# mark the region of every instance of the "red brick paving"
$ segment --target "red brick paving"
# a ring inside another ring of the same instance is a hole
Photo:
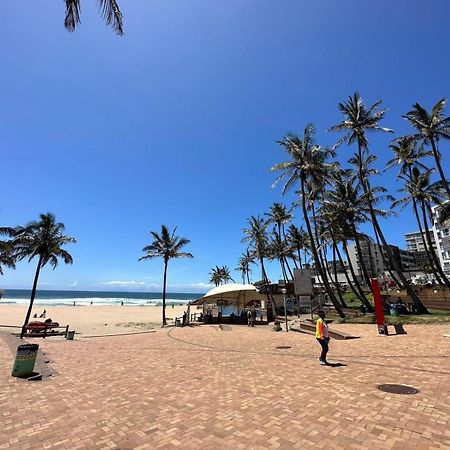
[[[298,333],[273,332],[267,327],[248,328],[244,326],[179,328],[164,329],[151,334],[90,339],[36,341],[46,353],[58,375],[41,382],[28,382],[10,377],[13,356],[7,346],[0,338],[0,449],[171,449],[175,448],[232,449],[423,449],[450,448],[450,339],[441,336],[450,330],[444,326],[406,326],[407,335],[378,337],[374,326],[342,325],[343,330],[362,337],[356,340],[331,342],[330,361],[346,364],[341,367],[318,366],[319,346],[312,336]],[[407,384],[421,391],[416,395],[394,395],[377,390],[377,385],[385,383]],[[292,346],[290,349],[275,349],[280,345]]]

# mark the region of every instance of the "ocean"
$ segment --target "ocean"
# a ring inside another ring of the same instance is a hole
[[[162,293],[110,291],[76,291],[54,290],[38,290],[35,299],[34,304],[38,305],[57,306],[66,306],[76,304],[77,306],[90,305],[90,304],[107,306],[114,305],[120,306],[123,302],[124,306],[156,306],[162,304]],[[29,304],[31,291],[18,289],[5,289],[0,300],[0,304]],[[201,297],[204,294],[198,293],[166,293],[166,305],[181,305],[186,304],[190,301]]]

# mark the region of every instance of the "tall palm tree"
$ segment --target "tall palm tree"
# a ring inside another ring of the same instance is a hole
[[[41,269],[48,263],[55,269],[60,259],[66,264],[73,264],[73,257],[62,247],[69,243],[76,243],[75,239],[64,234],[65,228],[64,224],[56,222],[55,216],[50,213],[45,214],[41,214],[39,220],[31,222],[24,227],[18,227],[14,229],[13,236],[10,242],[12,246],[14,259],[19,261],[26,258],[29,262],[37,256],[38,262],[36,269],[31,293],[30,302],[23,325],[21,336],[22,338],[25,331],[25,327],[28,323],[32,310]]]
[[[288,242],[291,246],[293,250],[297,252],[297,257],[299,262],[300,268],[303,268],[302,261],[301,253],[303,250],[304,256],[304,262],[306,265],[306,256],[310,247],[310,243],[308,234],[302,227],[298,228],[295,224],[291,224],[288,229],[287,238]]]
[[[247,283],[250,284],[250,272],[251,274],[250,264],[254,264],[254,256],[248,251],[250,250],[246,250],[246,252],[242,254],[238,261],[238,265],[235,270],[241,272],[242,278],[242,283],[245,284]]]
[[[444,117],[444,112],[447,100],[444,98],[436,102],[430,113],[418,103],[413,104],[413,109],[403,116],[417,132],[413,136],[416,140],[424,143],[425,145],[430,144],[438,171],[445,190],[447,194],[447,197],[450,201],[450,188],[441,165],[442,156],[439,150],[438,145],[439,140],[444,139],[450,139],[450,117]]]
[[[289,209],[284,205],[280,203],[275,203],[269,208],[269,212],[264,214],[268,217],[268,224],[272,223],[276,225],[279,236],[287,237],[284,229],[284,225],[290,222],[293,218],[292,209]]]
[[[98,0],[100,13],[107,25],[112,26],[115,32],[119,35],[123,35],[124,32],[123,27],[123,17],[118,4],[116,0]],[[67,30],[72,32],[80,22],[80,0],[65,0],[66,9],[64,25]]]
[[[269,302],[272,308],[273,315],[276,316],[275,304],[273,299],[269,293],[269,285],[270,283],[265,268],[264,262],[268,255],[269,251],[269,242],[267,232],[267,221],[259,216],[252,216],[247,220],[248,228],[243,228],[244,235],[242,242],[249,244],[253,254],[259,261],[261,268],[261,273],[262,281],[265,287],[268,302]]]
[[[291,135],[287,135],[279,143],[289,155],[291,160],[276,164],[269,170],[274,171],[281,171],[282,173],[273,184],[273,188],[282,179],[286,179],[282,191],[283,194],[296,185],[300,184],[300,197],[303,217],[307,230],[310,241],[310,246],[317,272],[320,277],[329,296],[336,310],[341,317],[345,316],[329,284],[327,276],[321,262],[321,259],[309,216],[310,205],[309,198],[309,188],[314,185],[323,185],[334,165],[327,162],[328,157],[332,156],[333,152],[316,145],[314,141],[315,127],[312,123],[305,127],[304,132],[302,137]]]
[[[389,259],[390,263],[409,295],[417,310],[423,313],[429,313],[418,297],[412,286],[410,286],[404,275],[399,262],[395,259],[382,231],[375,212],[372,201],[373,196],[367,171],[365,171],[364,162],[368,157],[373,156],[368,153],[369,147],[369,143],[366,135],[368,131],[375,131],[387,133],[392,133],[393,131],[387,128],[382,127],[378,124],[384,117],[387,109],[379,109],[382,100],[378,101],[368,108],[364,104],[359,94],[355,93],[354,95],[349,97],[348,101],[339,103],[339,108],[345,119],[340,123],[330,128],[331,131],[344,132],[343,137],[337,142],[336,146],[344,142],[350,145],[356,143],[358,151],[352,159],[357,168],[358,172],[359,180],[364,191],[368,196],[368,205],[371,219],[375,234],[381,240],[384,249]]]
[[[409,176],[400,177],[405,181],[404,187],[399,191],[406,192],[406,196],[396,201],[392,204],[393,208],[400,206],[402,210],[406,205],[411,204],[417,221],[425,250],[429,261],[429,265],[437,280],[443,282],[450,289],[450,281],[445,274],[433,248],[427,215],[431,215],[431,205],[441,203],[443,196],[443,189],[442,182],[436,183],[431,183],[430,180],[433,169],[429,169],[422,173],[417,167],[413,167]],[[419,207],[422,214],[422,220],[419,214]]]
[[[163,327],[167,325],[166,317],[165,313],[166,303],[167,270],[169,261],[172,259],[185,258],[193,258],[192,254],[187,252],[183,252],[180,250],[190,242],[188,239],[175,235],[177,229],[176,226],[171,233],[166,225],[162,225],[160,235],[156,232],[152,231],[150,233],[153,240],[151,244],[143,248],[143,252],[147,253],[138,260],[145,260],[159,257],[163,258],[164,264],[163,282],[162,303],[162,325]]]

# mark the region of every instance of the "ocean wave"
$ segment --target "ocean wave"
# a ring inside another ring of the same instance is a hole
[[[88,306],[92,305],[101,306],[121,306],[123,302],[123,306],[158,306],[162,305],[162,299],[158,298],[141,299],[121,297],[114,297],[108,298],[98,297],[84,298],[62,298],[42,299],[36,298],[33,305],[52,306],[79,306]],[[28,305],[31,299],[27,298],[20,298],[8,299],[4,298],[0,300],[0,304],[9,304]],[[179,305],[186,305],[190,300],[168,298],[166,301],[166,306]]]

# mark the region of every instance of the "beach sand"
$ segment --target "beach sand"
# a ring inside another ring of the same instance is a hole
[[[46,318],[50,318],[62,326],[69,325],[70,329],[84,335],[96,335],[119,334],[155,329],[161,326],[162,316],[162,306],[57,306],[53,307],[46,305]],[[21,326],[27,310],[27,305],[4,305],[0,303],[0,325],[12,325]],[[173,324],[176,317],[181,318],[187,306],[166,307],[166,316],[169,325]],[[44,308],[41,304],[33,308],[32,316],[36,313],[40,315]],[[0,327],[2,331],[20,332],[16,330]],[[196,308],[191,306],[191,312],[197,312]],[[44,319],[29,319],[33,320],[46,320]]]

